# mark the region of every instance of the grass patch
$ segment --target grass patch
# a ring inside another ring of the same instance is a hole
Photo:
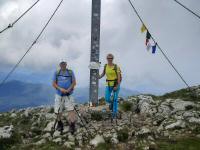
[[[100,143],[96,148],[95,150],[110,150],[112,148],[111,144],[104,143]]]
[[[55,108],[51,107],[48,113],[54,113],[54,109]]]
[[[156,99],[168,99],[166,98],[178,99],[178,98],[180,99],[192,101],[196,101],[200,100],[200,98],[194,95],[195,94],[187,89],[183,89],[169,93],[167,93],[162,96],[156,96]]]
[[[91,113],[91,119],[94,120],[99,121],[103,120],[103,116],[101,112],[99,112],[95,111]]]
[[[117,137],[120,142],[126,142],[128,139],[128,135],[129,137],[128,132],[129,132],[127,128],[124,128],[120,130],[117,132],[117,136],[119,137]]]
[[[7,139],[0,139],[0,150],[6,150],[10,149],[13,145],[20,143],[21,143],[21,139],[20,136],[16,133],[14,133],[11,138]]]
[[[189,137],[187,138],[182,138],[174,140],[173,142],[168,140],[164,140],[157,142],[158,146],[158,149],[161,150],[200,150],[200,139],[198,138]]]
[[[103,97],[99,99],[99,106],[106,105],[106,101],[104,97]]]
[[[121,108],[119,109],[125,112],[130,111],[131,111],[133,107],[133,103],[128,101],[123,101],[125,102],[121,103],[119,107]]]

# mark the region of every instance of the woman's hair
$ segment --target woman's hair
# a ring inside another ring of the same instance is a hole
[[[107,55],[107,59],[108,57],[112,57],[114,60],[114,55],[110,53]]]

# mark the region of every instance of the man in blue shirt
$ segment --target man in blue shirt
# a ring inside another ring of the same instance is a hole
[[[73,71],[67,68],[67,63],[63,61],[60,64],[60,70],[59,70],[54,73],[53,80],[53,86],[56,90],[55,101],[54,111],[55,113],[58,117],[58,123],[57,128],[59,131],[63,131],[63,129],[62,114],[65,107],[68,112],[68,121],[70,125],[70,130],[72,134],[75,132],[75,124],[76,118],[74,110],[74,105],[75,105],[73,97],[71,95],[73,92],[74,88],[76,84],[76,80]]]

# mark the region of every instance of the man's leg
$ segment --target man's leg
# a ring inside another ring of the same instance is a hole
[[[65,103],[67,111],[68,111],[68,115],[67,118],[69,123],[70,129],[70,131],[73,135],[75,131],[76,114],[75,113],[74,107],[75,105],[74,100],[72,96],[68,96],[66,100],[66,103]]]
[[[62,115],[64,105],[64,101],[61,96],[57,95],[56,94],[55,99],[54,112],[55,112],[57,119],[58,125],[57,126],[57,130],[62,131],[63,130]]]
[[[114,91],[114,96],[113,109],[113,118],[116,117],[117,117],[118,109],[118,96],[120,89],[120,87],[118,87],[117,91]]]

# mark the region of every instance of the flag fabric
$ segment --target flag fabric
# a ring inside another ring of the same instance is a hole
[[[147,29],[145,25],[143,24],[141,28],[141,33],[145,32]]]
[[[147,51],[149,51],[152,47],[151,43],[149,41],[147,44]]]
[[[151,37],[151,33],[150,35],[149,31],[147,31],[146,36],[146,40],[145,44],[147,45]]]
[[[156,42],[154,46],[152,46],[152,53],[155,54],[157,45],[157,44]]]
[[[151,35],[148,30],[146,34],[146,39],[150,39],[151,37]]]
[[[145,44],[147,46],[149,42],[149,39],[146,39]]]

